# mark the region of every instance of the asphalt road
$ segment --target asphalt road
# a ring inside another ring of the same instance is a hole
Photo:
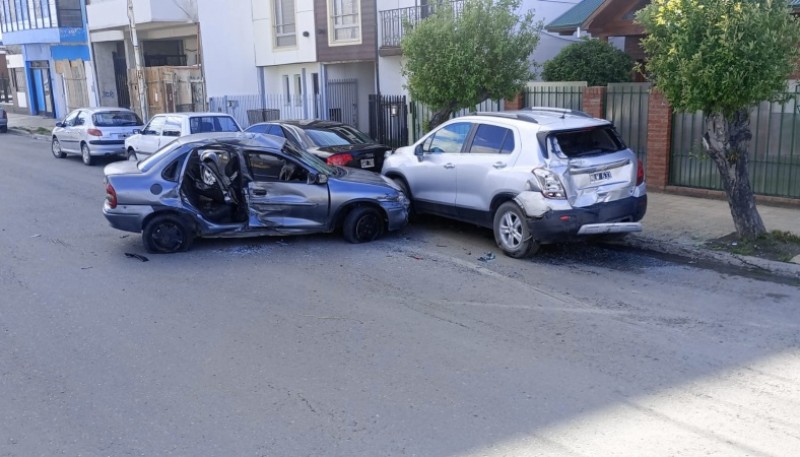
[[[529,262],[500,256],[488,231],[432,218],[369,245],[349,245],[337,235],[198,241],[190,252],[172,255],[145,254],[139,236],[110,229],[102,215],[102,166],[88,168],[76,157],[54,160],[45,141],[11,135],[0,137],[0,456],[482,456],[800,456],[800,289],[795,285],[750,277],[739,271],[706,268],[687,259],[665,259],[643,252],[586,244],[551,246]],[[126,252],[147,255],[147,262],[125,256]]]

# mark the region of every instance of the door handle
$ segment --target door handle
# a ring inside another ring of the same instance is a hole
[[[506,167],[506,163],[501,162],[497,162],[493,164],[493,167],[497,169],[501,169]]]
[[[445,165],[444,163],[444,168],[449,169],[455,168],[455,165],[451,163],[446,163]]]
[[[266,196],[267,194],[267,190],[263,188],[257,187],[255,187],[251,189],[251,190],[254,196]]]

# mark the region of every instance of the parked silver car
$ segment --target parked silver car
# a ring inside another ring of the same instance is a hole
[[[145,248],[150,252],[165,253],[187,250],[195,237],[230,237],[327,233],[340,229],[348,242],[357,243],[375,240],[385,232],[402,228],[407,222],[409,201],[392,181],[374,172],[328,165],[309,153],[296,149],[279,137],[248,133],[220,134],[195,134],[178,139],[145,160],[138,162],[126,161],[109,164],[105,168],[106,199],[102,211],[112,227],[129,232],[141,232]]]
[[[469,222],[492,229],[498,246],[510,257],[525,257],[535,253],[540,244],[566,240],[576,236],[625,233],[642,230],[640,222],[646,211],[647,199],[643,168],[635,153],[626,147],[611,123],[576,111],[547,108],[535,108],[516,112],[488,113],[459,117],[441,125],[411,146],[398,149],[384,161],[382,172],[400,185],[412,201],[413,211],[430,213]]]
[[[123,108],[81,108],[71,112],[62,120],[57,122],[52,132],[51,151],[56,158],[64,158],[68,154],[80,154],[85,165],[93,165],[95,157],[102,156],[114,156],[127,157],[124,143],[125,139],[141,129],[143,124],[141,120],[133,111]]]

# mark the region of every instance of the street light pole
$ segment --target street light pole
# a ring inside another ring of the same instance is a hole
[[[139,98],[140,112],[143,120],[147,122],[148,114],[148,109],[146,88],[144,74],[142,67],[134,13],[133,0],[127,0],[128,16],[135,63],[135,71]]]

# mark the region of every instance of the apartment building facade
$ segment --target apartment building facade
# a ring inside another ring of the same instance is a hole
[[[97,100],[90,88],[94,85],[91,54],[86,27],[86,13],[82,0],[0,0],[0,27],[7,50],[7,63],[12,86],[13,104],[12,110],[27,114],[61,117],[75,107],[97,104]]]

